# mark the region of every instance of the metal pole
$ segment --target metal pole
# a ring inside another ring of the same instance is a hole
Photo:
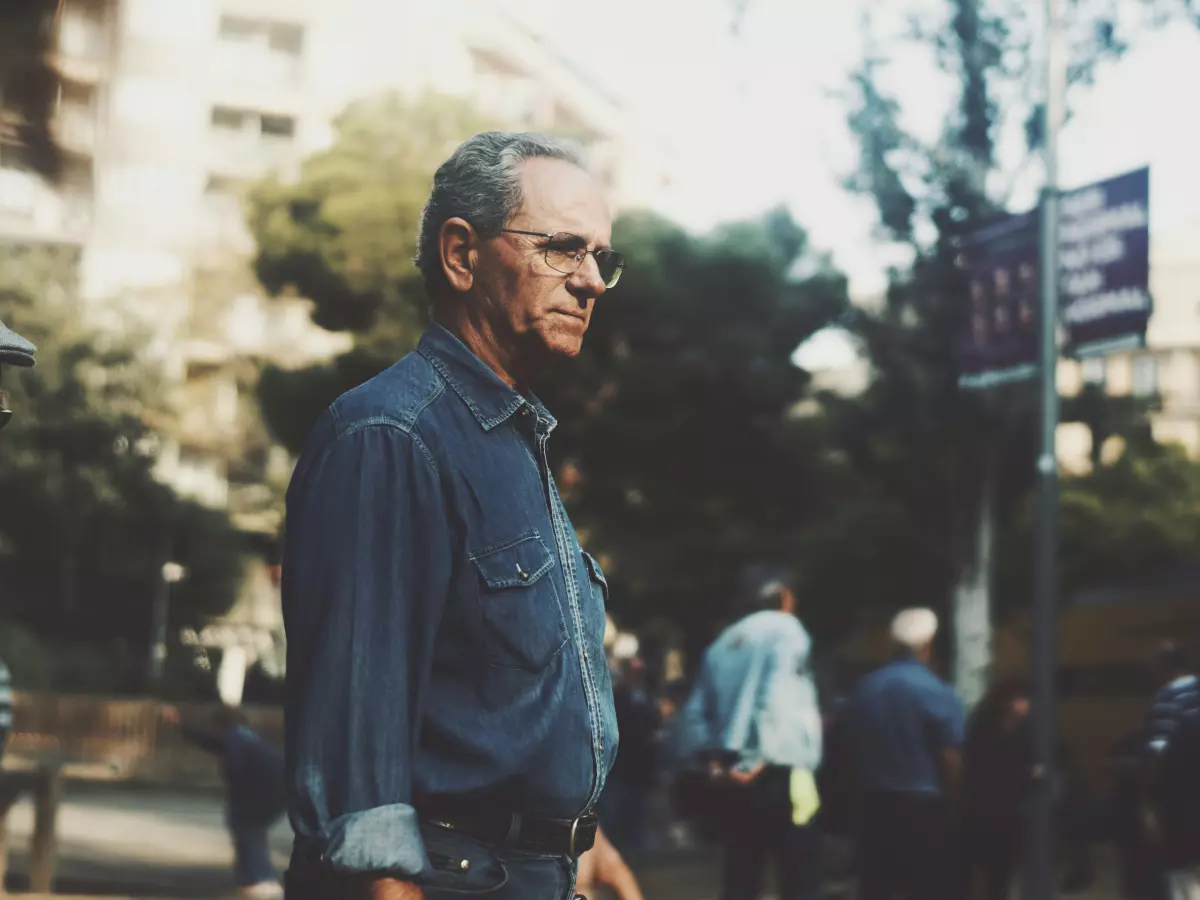
[[[1041,449],[1037,462],[1038,490],[1033,621],[1033,723],[1036,784],[1028,861],[1027,897],[1031,900],[1052,900],[1056,896],[1054,835],[1055,745],[1055,683],[1057,632],[1056,566],[1058,497],[1056,435],[1059,416],[1057,385],[1058,265],[1058,131],[1063,118],[1065,87],[1065,56],[1061,29],[1059,0],[1045,0],[1046,89],[1044,138],[1045,180],[1041,205],[1041,282],[1042,304],[1041,335]]]
[[[172,542],[169,537],[164,539],[157,574],[152,610],[150,649],[148,663],[148,679],[152,691],[157,691],[161,684],[167,652],[167,638],[171,583],[167,573],[167,565],[171,559],[172,551]]]

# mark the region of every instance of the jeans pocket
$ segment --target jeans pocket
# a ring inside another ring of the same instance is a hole
[[[421,832],[432,871],[424,886],[435,896],[437,892],[461,895],[484,895],[502,890],[508,884],[508,872],[506,866],[489,846],[455,830],[422,822]]]

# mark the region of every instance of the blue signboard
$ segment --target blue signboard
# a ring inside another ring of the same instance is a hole
[[[1153,304],[1148,290],[1149,269],[1149,169],[1145,168],[1062,195],[1060,207],[1059,251],[1060,259],[1060,319],[1066,330],[1066,354],[1076,356],[1096,355],[1142,346]]]
[[[1066,336],[1065,354],[1075,356],[1099,355],[1143,345],[1152,303],[1149,291],[1149,170],[1145,168],[1061,195],[1059,239],[1059,313]],[[1040,340],[1039,217],[1035,211],[1001,218],[968,236],[961,244],[961,260],[968,277],[968,295],[959,342],[960,387],[979,389],[1037,376]]]
[[[959,344],[960,387],[979,389],[1032,378],[1037,375],[1040,328],[1038,273],[1038,219],[1035,212],[1005,217],[974,233],[961,244],[962,261],[968,276],[968,302]]]

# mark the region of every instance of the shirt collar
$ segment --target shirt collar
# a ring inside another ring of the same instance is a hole
[[[503,423],[524,408],[532,409],[540,423],[549,432],[558,423],[534,395],[523,395],[504,382],[454,334],[438,323],[432,323],[423,336],[417,349],[434,367],[463,401],[486,432]]]

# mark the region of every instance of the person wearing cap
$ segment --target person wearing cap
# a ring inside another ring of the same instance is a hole
[[[811,823],[818,806],[814,776],[822,757],[822,725],[815,686],[810,669],[811,639],[796,615],[797,602],[791,572],[776,566],[754,566],[745,573],[740,593],[745,616],[725,630],[706,652],[698,679],[681,713],[677,749],[681,761],[698,758],[709,761],[712,780],[723,783],[719,825],[726,851],[721,898],[725,900],[754,900],[761,895],[764,869],[769,860],[777,866],[780,900],[810,900],[819,894],[818,835]]]
[[[23,367],[30,367],[34,365],[36,347],[26,339],[12,331],[2,322],[0,322],[0,430],[5,427],[11,419],[12,413],[7,407],[2,388],[2,378],[4,365]]]
[[[895,616],[891,628],[896,658],[862,680],[850,704],[850,731],[863,791],[859,846],[860,900],[938,900],[949,896],[953,869],[950,858],[951,808],[956,799],[961,770],[965,725],[964,708],[950,686],[930,671],[933,641],[938,629],[937,615],[929,609],[906,609]]]
[[[33,367],[36,349],[32,343],[9,329],[4,323],[0,321],[0,431],[11,421],[12,414],[7,405],[2,387],[2,373],[5,365],[24,367]],[[10,673],[4,662],[0,659],[0,756],[3,755],[8,736],[13,727],[13,708],[12,685]]]

